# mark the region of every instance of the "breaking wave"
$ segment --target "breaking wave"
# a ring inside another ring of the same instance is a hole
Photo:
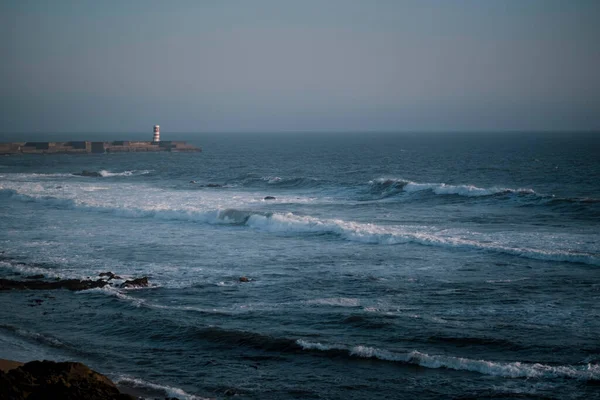
[[[170,386],[156,384],[140,379],[127,376],[118,376],[113,379],[117,385],[140,389],[144,391],[148,391],[152,397],[158,397],[177,398],[191,400],[200,400],[204,398],[193,395],[187,393],[182,389]]]
[[[411,243],[420,245],[460,249],[487,251],[540,260],[581,263],[600,266],[600,255],[593,253],[553,249],[543,249],[523,247],[514,247],[489,240],[481,241],[460,237],[456,235],[446,235],[423,227],[389,226],[332,219],[324,219],[308,216],[301,216],[291,213],[279,213],[261,212],[232,209],[201,211],[178,209],[129,208],[92,206],[69,199],[63,199],[47,196],[38,197],[20,194],[13,189],[0,189],[0,194],[26,202],[38,202],[57,207],[72,208],[106,213],[129,218],[158,218],[156,219],[205,223],[217,225],[240,225],[264,232],[288,235],[303,234],[334,235],[344,240],[369,244],[392,245]]]
[[[369,182],[371,193],[378,194],[383,197],[388,197],[401,192],[414,193],[414,192],[429,191],[439,195],[456,195],[468,197],[480,197],[491,196],[503,194],[537,195],[535,191],[527,188],[519,189],[504,188],[498,187],[482,188],[467,184],[457,185],[451,185],[444,183],[419,183],[407,180],[380,178]]]
[[[590,253],[520,247],[512,247],[498,243],[468,239],[452,236],[444,236],[434,232],[405,227],[391,227],[338,220],[321,219],[308,216],[299,216],[291,213],[283,214],[262,215],[254,214],[249,217],[246,225],[258,230],[277,233],[291,233],[334,234],[346,240],[365,243],[389,245],[412,243],[429,246],[470,249],[496,252],[534,259],[553,261],[571,262],[600,265],[600,256]]]
[[[355,357],[413,364],[428,368],[442,368],[475,372],[483,374],[508,378],[535,378],[542,379],[565,378],[596,381],[600,379],[600,365],[591,363],[578,365],[550,365],[538,363],[506,362],[499,362],[440,355],[432,355],[416,351],[405,353],[399,353],[367,346],[356,346],[352,347],[331,345],[298,340],[297,344],[305,350],[335,352],[344,351],[351,357]]]

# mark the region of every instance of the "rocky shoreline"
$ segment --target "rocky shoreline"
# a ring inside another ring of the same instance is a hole
[[[74,362],[34,361],[24,363],[8,360],[0,360],[0,398],[10,400],[48,400],[53,399],[76,400],[80,399],[93,400],[134,400],[140,398],[135,395],[124,393],[107,377],[97,372],[92,370],[82,363]]]
[[[176,397],[164,397],[156,393],[152,395],[134,387],[117,385],[105,376],[78,362],[31,361],[26,363],[10,360],[0,359],[0,399],[15,400],[51,400],[58,399],[73,400],[77,399],[96,400],[112,400],[159,399],[177,400]],[[64,289],[72,291],[79,291],[109,286],[119,288],[138,288],[151,286],[147,277],[138,278],[127,280],[111,272],[104,272],[99,274],[99,279],[72,279],[48,278],[43,275],[20,276],[19,279],[0,279],[0,290],[51,290]],[[39,305],[45,300],[39,299],[34,299],[34,306]]]
[[[121,392],[111,380],[81,363],[75,362],[34,361],[23,363],[16,361],[0,359],[0,399],[21,400],[27,399],[32,400],[59,399],[72,400],[84,398],[88,400],[134,400],[142,397]],[[13,279],[0,279],[0,290],[48,290],[65,289],[73,291],[78,291],[104,287],[110,285],[122,288],[149,286],[148,278],[144,277],[125,281],[119,284],[110,281],[123,279],[111,272],[100,273],[100,279],[47,279],[42,275],[32,275],[19,280]],[[37,299],[38,305],[44,300]]]
[[[57,278],[53,280],[45,279],[44,275],[35,275],[27,277],[23,280],[7,279],[0,279],[0,290],[44,290],[67,289],[73,291],[78,291],[104,287],[108,285],[117,286],[121,288],[144,287],[149,287],[148,277],[137,278],[130,280],[126,280],[119,285],[110,282],[114,279],[123,279],[111,272],[106,272],[99,275],[101,277],[107,277],[104,279],[101,278],[96,280],[88,279],[83,280],[73,279],[63,279]]]

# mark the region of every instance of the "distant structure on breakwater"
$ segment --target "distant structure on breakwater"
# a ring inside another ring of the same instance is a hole
[[[73,154],[139,152],[200,152],[201,148],[186,143],[182,141],[160,141],[160,129],[159,125],[154,125],[153,141],[119,141],[103,142],[81,141],[57,142],[22,142],[0,143],[0,155],[19,154]]]

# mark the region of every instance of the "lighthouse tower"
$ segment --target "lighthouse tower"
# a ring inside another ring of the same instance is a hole
[[[159,125],[154,125],[154,129],[153,142],[156,143],[160,142],[160,129]]]

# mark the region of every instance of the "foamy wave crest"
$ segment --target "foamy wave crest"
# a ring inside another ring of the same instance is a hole
[[[218,225],[243,225],[259,231],[280,234],[323,234],[335,235],[345,240],[370,244],[393,245],[411,243],[427,246],[488,251],[541,260],[579,263],[600,266],[600,254],[550,248],[541,249],[507,245],[493,240],[476,240],[462,237],[460,232],[452,234],[440,232],[424,227],[390,226],[331,219],[322,219],[309,216],[301,216],[290,213],[265,213],[232,209],[201,211],[186,209],[111,207],[105,206],[94,206],[72,200],[45,196],[22,195],[11,189],[0,189],[0,193],[19,200],[28,202],[33,201],[61,207],[108,213],[129,218],[152,218],[213,224]]]
[[[145,381],[144,380],[127,376],[117,376],[114,380],[117,385],[119,385],[146,390],[153,393],[153,398],[155,395],[164,396],[171,398],[177,398],[191,400],[203,400],[204,398],[189,394],[182,389],[170,386],[157,384]]]
[[[148,306],[146,300],[138,298],[133,297],[125,294],[124,289],[120,289],[109,285],[107,285],[101,288],[95,288],[79,291],[75,294],[98,293],[103,294],[108,296],[115,297],[119,299],[127,302],[137,307]]]
[[[600,380],[600,365],[596,364],[576,365],[563,365],[555,366],[538,363],[504,362],[497,362],[439,355],[431,355],[416,351],[404,354],[395,353],[370,347],[356,346],[350,350],[350,355],[366,358],[376,358],[388,361],[400,361],[418,365],[428,368],[443,368],[476,372],[487,375],[498,376],[510,378],[568,378],[586,380]]]
[[[317,350],[321,351],[340,350],[345,350],[347,349],[343,346],[335,345],[327,345],[317,342],[311,342],[300,339],[296,340],[296,344],[303,348],[305,350]]]
[[[143,175],[147,174],[153,171],[149,170],[134,170],[119,172],[112,172],[105,170],[100,170],[99,173],[102,177],[124,176]]]
[[[457,185],[451,185],[444,183],[419,183],[407,180],[399,179],[393,179],[379,178],[368,183],[376,190],[380,190],[382,194],[392,194],[396,191],[400,190],[408,193],[412,193],[422,191],[431,191],[436,194],[441,195],[456,195],[468,197],[480,197],[511,193],[522,194],[537,194],[531,189],[516,189],[495,187],[487,188],[482,188],[467,184]]]
[[[18,262],[14,262],[0,261],[0,270],[8,270],[14,272],[19,275],[43,275],[48,278],[55,278],[59,276],[55,270],[34,265],[29,265],[22,263]]]
[[[356,307],[360,305],[359,299],[353,298],[345,298],[342,297],[338,298],[328,298],[309,300],[305,301],[305,304],[312,305],[325,305],[329,306],[350,307]]]
[[[306,216],[299,216],[289,213],[285,214],[259,215],[255,214],[249,217],[246,224],[254,229],[270,232],[287,234],[292,233],[335,234],[347,240],[366,243],[390,245],[408,243],[413,243],[428,246],[482,250],[507,254],[533,259],[582,263],[593,265],[600,265],[600,256],[593,254],[580,252],[555,250],[512,247],[492,242],[484,242],[452,236],[443,236],[434,232],[421,231],[405,227],[390,227],[337,220],[327,220]]]
[[[413,364],[432,369],[442,368],[475,372],[486,375],[497,376],[508,378],[530,378],[545,379],[566,378],[582,380],[600,380],[600,365],[591,363],[578,365],[550,365],[538,363],[506,362],[498,362],[441,355],[431,355],[417,351],[413,351],[406,353],[395,352],[362,345],[351,347],[310,342],[298,339],[296,343],[305,350],[329,351],[336,350],[346,350],[349,356],[363,358],[372,358],[386,361]]]

